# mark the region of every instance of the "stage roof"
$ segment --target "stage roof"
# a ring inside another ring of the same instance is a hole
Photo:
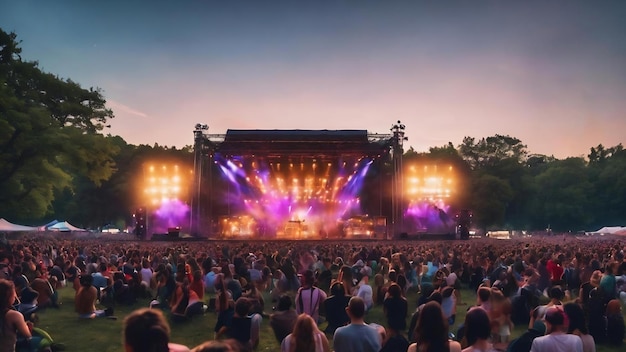
[[[236,155],[243,156],[250,155],[272,157],[298,156],[309,157],[330,157],[343,155],[368,156],[379,155],[388,151],[390,146],[388,135],[371,135],[365,130],[236,130],[228,129],[223,141],[216,146],[215,151],[223,155]]]

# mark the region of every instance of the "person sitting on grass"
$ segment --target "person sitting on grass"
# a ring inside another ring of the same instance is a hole
[[[292,333],[294,325],[298,317],[298,315],[292,307],[292,302],[290,296],[286,295],[282,295],[279,299],[274,313],[270,315],[270,324],[278,342],[281,343],[284,338],[291,333]],[[343,288],[341,288],[342,292],[343,295]]]
[[[80,280],[80,286],[75,296],[75,310],[78,314],[80,318],[84,318],[89,319],[97,317],[110,317],[115,319],[112,315],[112,307],[105,310],[100,310],[96,309],[97,289],[92,285],[93,279],[92,275],[85,274],[87,275],[81,275]]]
[[[58,293],[53,287],[50,281],[42,276],[43,275],[38,275],[31,283],[30,288],[37,292],[38,296],[37,300],[39,308],[53,307],[58,308]]]
[[[231,325],[234,314],[234,307],[235,303],[233,299],[231,291],[227,289],[226,284],[224,281],[224,275],[221,273],[216,276],[215,286],[216,290],[216,308],[217,318],[214,330],[216,339],[220,339]]]
[[[459,342],[450,340],[448,335],[449,331],[449,327],[448,322],[439,303],[433,300],[425,304],[420,310],[420,314],[414,331],[409,332],[415,337],[415,343],[408,345],[407,352],[424,351],[438,351],[461,352],[461,346]]]
[[[346,310],[351,321],[349,325],[338,328],[335,332],[333,341],[335,352],[342,352],[361,351],[366,352],[376,352],[380,350],[382,346],[382,337],[378,329],[365,323],[364,319],[365,313],[365,305],[363,301],[360,297],[352,297],[349,302],[348,306]]]
[[[301,351],[324,352],[330,352],[330,346],[327,338],[325,334],[319,330],[316,323],[312,317],[305,313],[299,315],[294,326],[293,332],[283,339],[281,346],[281,352],[297,352]]]
[[[320,322],[320,316],[319,311],[327,297],[326,293],[320,289],[314,286],[315,282],[314,272],[308,269],[304,274],[302,280],[302,286],[298,289],[295,300],[296,312],[299,314],[305,313],[312,317],[316,322]]]
[[[345,309],[348,305],[351,296],[346,295],[342,282],[334,282],[331,287],[331,296],[326,299],[324,303],[326,314],[326,319],[328,323],[324,333],[332,335],[338,327],[347,325],[350,321],[350,319]]]
[[[190,288],[190,284],[186,276],[177,276],[177,280],[182,277],[182,282],[177,282],[177,286],[170,301],[170,307],[172,315],[172,319],[175,321],[185,321],[186,319],[196,315],[200,315],[204,313],[203,307],[203,303],[199,298],[196,292]]]
[[[134,311],[127,316],[124,320],[123,336],[124,352],[189,352],[189,348],[181,344],[170,343],[170,328],[163,314],[160,310],[154,309],[143,308]]]
[[[461,352],[494,352],[496,351],[490,341],[491,331],[491,324],[489,316],[485,310],[478,307],[473,307],[467,312],[464,324],[465,329],[463,342],[465,343],[464,348]]]
[[[250,314],[250,312],[252,305],[249,299],[245,297],[240,297],[235,303],[235,313],[231,322],[231,326],[227,328],[225,334],[239,342],[243,350],[255,349],[258,345],[260,338],[260,331],[262,319],[261,315],[257,313]]]
[[[17,298],[15,287],[12,281],[4,279],[0,279],[0,350],[3,351],[12,352],[16,351],[16,345],[19,335],[27,341],[32,338],[31,327],[26,322],[23,315],[19,312],[13,309],[13,305]]]

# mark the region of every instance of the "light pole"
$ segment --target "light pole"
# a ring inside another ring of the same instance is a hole
[[[396,124],[392,125],[391,130],[393,134],[392,141],[393,154],[392,152],[393,164],[392,191],[392,236],[395,236],[404,230],[403,221],[403,167],[402,163],[403,153],[403,142],[409,139],[405,135],[405,126],[399,119]]]
[[[203,160],[203,151],[205,144],[205,138],[204,134],[210,127],[206,124],[197,123],[193,132],[194,134],[194,174],[193,191],[190,216],[190,230],[194,236],[198,236],[199,234],[201,222],[201,202],[202,182],[204,165]]]

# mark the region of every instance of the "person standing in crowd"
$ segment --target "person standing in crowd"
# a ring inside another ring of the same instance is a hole
[[[160,310],[154,309],[142,308],[131,313],[124,319],[123,338],[124,348],[125,352],[189,352],[189,348],[181,344],[170,343],[170,328],[163,314]]]
[[[416,351],[431,352],[439,351],[446,352],[461,352],[461,346],[459,342],[450,340],[448,336],[449,332],[449,326],[439,303],[435,301],[430,301],[421,308],[415,331],[411,332],[415,338],[416,342],[412,344],[408,347],[407,352],[418,352]]]
[[[329,342],[326,336],[318,328],[316,323],[310,315],[306,314],[300,314],[297,319],[293,329],[293,332],[284,338],[281,344],[281,352],[330,352]]]
[[[575,335],[565,333],[565,314],[561,306],[552,306],[547,309],[544,320],[547,328],[547,335],[534,339],[531,348],[531,352],[583,352],[583,344],[581,339]]]
[[[346,326],[338,328],[335,332],[333,342],[335,352],[378,352],[381,348],[382,340],[381,335],[377,329],[365,323],[364,319],[365,311],[365,305],[362,299],[358,297],[352,297],[349,302],[348,306],[346,310],[350,319],[350,324]]]

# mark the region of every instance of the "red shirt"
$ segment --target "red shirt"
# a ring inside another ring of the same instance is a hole
[[[551,260],[548,260],[546,267],[551,276],[551,280],[553,281],[557,281],[561,280],[564,271],[563,267],[559,264],[558,264]]]

